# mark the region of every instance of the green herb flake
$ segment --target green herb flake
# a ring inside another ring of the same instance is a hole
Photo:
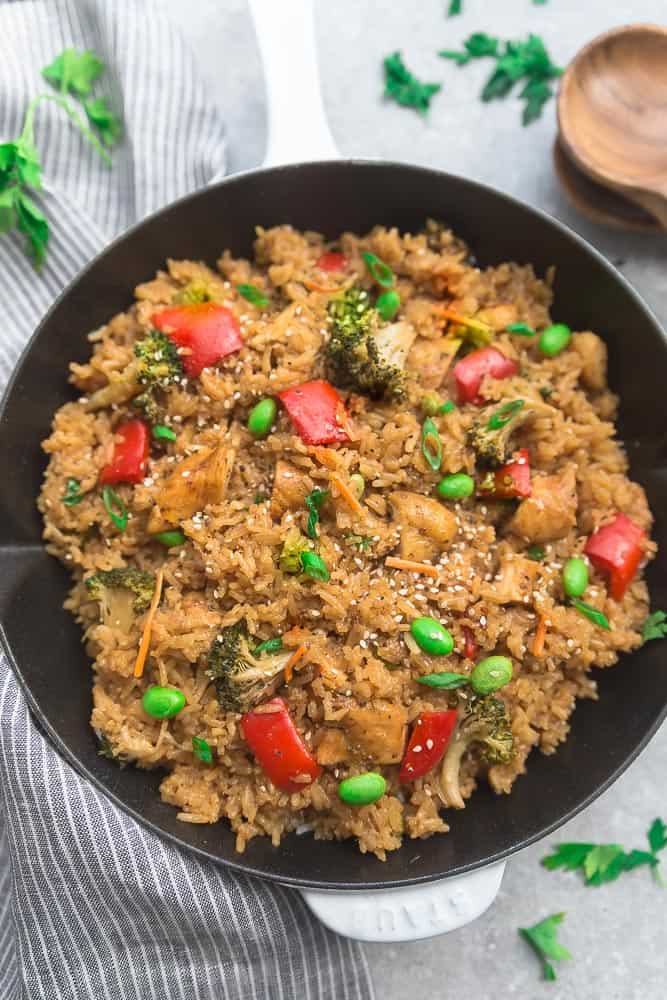
[[[528,559],[538,562],[540,562],[544,560],[546,556],[545,550],[541,547],[536,545],[537,546],[532,546],[527,549],[525,554]]]
[[[77,505],[83,500],[85,493],[81,492],[81,485],[78,479],[72,478],[68,478],[66,482],[66,487],[65,492],[61,498],[62,503],[66,506],[71,507]]]
[[[641,632],[643,643],[656,639],[667,637],[667,613],[661,610],[657,610],[649,615],[643,624]]]
[[[392,99],[402,106],[412,108],[422,115],[427,115],[432,97],[441,90],[441,84],[421,82],[409,71],[402,61],[401,55],[398,51],[384,58],[385,89],[384,94],[385,98]]]
[[[109,516],[114,524],[121,533],[125,531],[128,523],[128,512],[122,498],[108,485],[103,488],[102,497],[105,508]]]
[[[305,498],[305,505],[309,513],[307,524],[307,533],[310,538],[314,540],[318,538],[318,531],[317,527],[319,520],[319,514],[322,504],[329,495],[331,491],[314,488]]]
[[[280,652],[283,647],[283,639],[279,636],[264,641],[259,644],[252,651],[253,657],[259,657],[262,653],[273,654]]]
[[[656,818],[647,832],[649,850],[633,849],[626,852],[619,844],[565,843],[557,845],[552,853],[542,859],[542,865],[551,871],[561,868],[568,871],[579,871],[583,874],[586,885],[597,886],[616,880],[621,874],[639,867],[648,866],[660,884],[658,853],[667,846],[667,827],[661,818]]]
[[[95,127],[102,142],[108,147],[112,147],[120,141],[123,132],[121,119],[112,111],[104,97],[98,97],[85,101],[84,109],[91,125]]]
[[[374,543],[372,536],[365,536],[351,533],[345,536],[345,541],[349,544],[356,547],[363,552],[367,551]]]
[[[269,300],[263,292],[253,284],[238,284],[236,289],[240,295],[253,305],[261,308],[268,306]]]
[[[256,492],[254,497],[253,504],[257,505],[265,502],[270,498],[264,494],[260,492]]]
[[[462,0],[450,0],[447,16],[451,17],[462,14]]]
[[[431,418],[427,417],[422,425],[421,440],[421,451],[424,458],[433,471],[438,472],[441,466],[443,449],[441,440],[437,426]]]
[[[506,331],[519,336],[532,337],[536,335],[536,331],[526,323],[521,322],[517,322],[506,325]]]
[[[213,763],[213,751],[208,741],[200,737],[194,736],[192,738],[192,746],[194,755],[203,763],[209,765]]]
[[[581,614],[593,623],[606,630],[611,630],[611,626],[607,618],[604,613],[587,603],[576,598],[572,598],[571,603]]]
[[[418,683],[440,690],[453,690],[471,683],[469,677],[463,674],[452,672],[442,672],[440,673],[435,673],[417,678]]]
[[[77,98],[86,97],[91,93],[92,85],[104,70],[104,64],[92,50],[78,51],[71,49],[67,49],[55,58],[53,62],[42,70],[42,77],[63,94],[70,93]]]
[[[559,925],[564,921],[565,913],[558,913],[550,916],[529,928],[519,928],[519,932],[530,945],[542,962],[543,974],[544,979],[548,981],[556,980],[556,972],[550,961],[568,960],[572,958],[571,954],[558,940]]]

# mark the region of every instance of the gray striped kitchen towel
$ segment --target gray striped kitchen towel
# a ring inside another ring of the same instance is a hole
[[[33,724],[25,702],[5,661],[0,659],[0,1000],[131,1000],[184,1000],[274,998],[301,1000],[370,998],[373,992],[361,948],[330,933],[309,914],[298,892],[231,873],[179,851],[130,820],[61,760]],[[66,47],[95,49],[110,68],[101,82],[112,105],[121,110],[127,134],[109,172],[53,106],[41,106],[36,131],[44,166],[45,190],[39,199],[53,226],[48,261],[37,277],[14,237],[0,237],[0,383],[3,387],[24,343],[57,293],[110,237],[171,199],[207,183],[225,171],[224,129],[181,41],[165,21],[158,5],[138,0],[17,0],[0,3],[0,143],[17,137],[29,98],[45,88],[38,71]]]

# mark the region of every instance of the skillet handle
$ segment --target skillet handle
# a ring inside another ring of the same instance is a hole
[[[476,871],[426,884],[394,889],[339,891],[301,889],[305,901],[316,916],[330,929],[344,936],[362,941],[388,943],[409,941],[437,936],[460,928],[481,916],[494,901],[500,888],[506,862],[501,862]]]
[[[249,0],[263,63],[267,93],[268,139],[264,167],[311,160],[338,159],[340,155],[330,133],[322,99],[317,62],[313,0]]]

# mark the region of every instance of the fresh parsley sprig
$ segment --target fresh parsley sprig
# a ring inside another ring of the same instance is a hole
[[[621,874],[643,866],[649,866],[659,884],[662,884],[659,871],[660,859],[658,855],[667,845],[667,827],[661,818],[656,818],[647,832],[649,850],[633,849],[627,853],[619,844],[565,843],[557,845],[553,853],[542,859],[543,866],[551,871],[561,868],[570,871],[582,871],[586,885],[597,886],[616,880]]]
[[[667,613],[661,610],[657,610],[648,616],[643,625],[641,632],[643,643],[653,640],[667,637]]]
[[[544,980],[553,981],[557,978],[556,973],[551,961],[568,960],[572,958],[571,954],[558,940],[559,926],[565,918],[565,913],[556,913],[529,928],[519,928],[519,932],[530,945],[542,962]]]
[[[385,88],[384,96],[395,101],[402,106],[413,108],[423,115],[427,113],[432,97],[441,90],[441,83],[424,83],[417,79],[404,65],[400,52],[395,52],[384,59]]]

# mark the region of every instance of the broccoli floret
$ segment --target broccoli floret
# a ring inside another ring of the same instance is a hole
[[[122,372],[116,374],[107,385],[93,393],[86,403],[86,410],[95,410],[115,404],[119,405],[131,400],[143,413],[146,418],[152,421],[157,419],[159,410],[153,394],[158,390],[166,390],[182,379],[184,372],[176,344],[167,336],[158,330],[151,330],[147,336],[134,345],[134,358]]]
[[[258,657],[252,654],[244,620],[223,630],[214,640],[209,650],[207,664],[207,675],[214,681],[220,703],[226,710],[245,712],[274,693],[282,679],[282,673],[292,654],[290,650],[269,653],[263,652]]]
[[[443,761],[440,777],[440,796],[446,805],[458,809],[464,808],[464,802],[460,788],[460,770],[462,759],[468,748],[475,744],[479,745],[480,756],[486,763],[497,764],[509,762],[514,755],[514,742],[507,710],[503,702],[491,695],[481,696],[473,695],[465,705],[454,734],[449,743]]]
[[[508,461],[512,451],[511,439],[517,429],[538,412],[538,404],[521,399],[514,399],[500,404],[496,404],[481,411],[468,433],[468,439],[475,452],[479,463],[494,468],[500,467]]]
[[[371,305],[368,293],[362,289],[352,287],[342,298],[330,302],[329,311],[332,322],[332,333],[326,349],[326,363],[328,375],[336,385],[353,389],[372,398],[399,398],[404,394],[406,377],[404,369],[405,360],[416,335],[412,325],[403,321],[381,327],[379,315]]]
[[[105,571],[99,571],[85,581],[90,596],[99,601],[102,622],[106,625],[119,626],[125,631],[129,631],[135,616],[144,613],[150,605],[155,588],[155,577],[152,573],[139,570],[133,567],[124,567]]]
[[[212,296],[208,287],[203,281],[192,281],[175,294],[173,301],[178,304],[197,304],[212,301]]]
[[[283,572],[292,574],[301,573],[303,568],[301,556],[305,551],[309,551],[313,549],[313,544],[296,528],[290,528],[285,537],[279,558],[279,567]]]

